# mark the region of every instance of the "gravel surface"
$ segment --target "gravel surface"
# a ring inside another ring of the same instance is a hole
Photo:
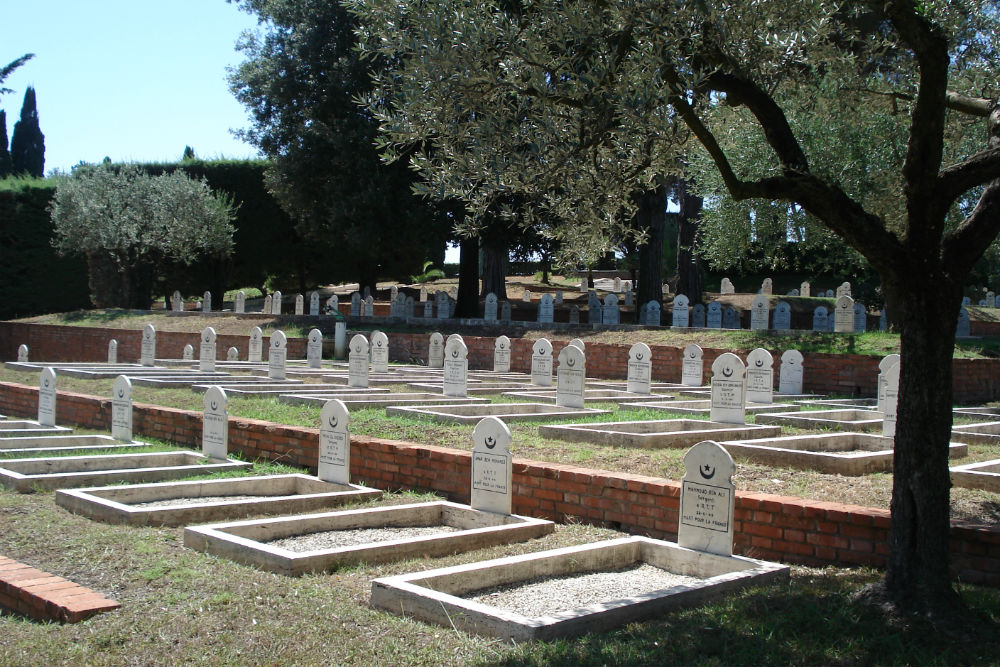
[[[343,547],[454,532],[460,530],[447,525],[437,525],[433,526],[387,527],[346,530],[337,530],[318,532],[284,538],[266,542],[270,545],[296,552],[341,548]]]
[[[275,496],[260,494],[258,495],[235,495],[213,496],[183,497],[139,503],[129,503],[133,507],[146,509],[189,505],[213,502],[230,502],[255,499],[272,499],[292,496]]]
[[[698,584],[701,578],[672,573],[644,563],[615,571],[582,573],[577,575],[534,578],[526,581],[477,591],[463,597],[476,602],[509,610],[529,618],[548,615],[590,605],[639,595],[683,584]]]

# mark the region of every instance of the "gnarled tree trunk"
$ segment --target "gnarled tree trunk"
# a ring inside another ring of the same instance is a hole
[[[637,319],[642,307],[651,300],[662,304],[663,251],[667,188],[666,184],[662,184],[654,190],[644,192],[637,196],[638,208],[636,215],[637,227],[647,233],[647,241],[639,249],[639,272],[636,299],[636,309]]]

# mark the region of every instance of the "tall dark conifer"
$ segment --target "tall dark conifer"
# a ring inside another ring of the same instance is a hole
[[[5,111],[0,110],[0,178],[4,178],[10,175],[12,170],[11,157],[8,148],[9,143],[6,126],[6,116]]]
[[[28,87],[25,93],[19,121],[15,124],[10,149],[13,174],[26,174],[41,178],[44,174],[44,136],[40,129],[34,87]]]

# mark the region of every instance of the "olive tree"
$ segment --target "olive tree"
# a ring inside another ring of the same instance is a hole
[[[126,166],[117,171],[104,166],[79,168],[58,183],[50,208],[55,232],[53,244],[60,254],[85,253],[89,261],[91,286],[96,305],[149,308],[155,277],[171,262],[189,263],[204,255],[228,256],[232,252],[235,210],[229,198],[213,193],[205,181],[193,179],[179,171],[151,177],[135,166]]]

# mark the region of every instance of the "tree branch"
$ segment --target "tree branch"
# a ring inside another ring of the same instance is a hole
[[[995,101],[988,98],[972,97],[953,91],[947,91],[945,95],[944,104],[950,110],[978,117],[987,117],[996,105]],[[905,101],[912,101],[916,98],[913,94],[896,91],[882,91],[861,87],[846,87],[841,90],[882,96]]]
[[[958,197],[971,188],[987,183],[1000,177],[1000,146],[989,148],[974,154],[965,160],[942,170],[937,180],[935,199],[940,199],[950,207]]]
[[[984,192],[974,209],[953,232],[946,234],[942,242],[942,252],[941,257],[942,265],[952,272],[956,273],[956,280],[964,281],[972,267],[978,260],[1000,232],[1000,181],[994,181]]]

